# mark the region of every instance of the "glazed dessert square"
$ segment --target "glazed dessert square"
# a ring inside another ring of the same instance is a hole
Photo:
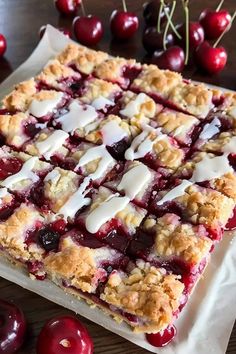
[[[185,305],[196,284],[201,278],[214,250],[224,235],[224,231],[236,227],[234,214],[236,199],[236,124],[236,94],[210,89],[203,84],[195,84],[182,78],[180,74],[160,69],[153,65],[141,64],[132,59],[114,58],[103,52],[93,50],[71,43],[57,57],[51,59],[36,76],[16,85],[0,104],[0,254],[26,270],[32,278],[39,280],[50,279],[65,291],[85,300],[91,305],[99,307],[119,321],[124,320],[137,332],[155,333],[160,331],[160,335],[169,330]]]

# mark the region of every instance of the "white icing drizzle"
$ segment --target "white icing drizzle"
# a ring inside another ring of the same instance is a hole
[[[39,178],[32,170],[38,160],[38,158],[36,157],[32,157],[24,163],[20,171],[17,173],[13,175],[8,177],[2,182],[1,183],[2,186],[9,188],[15,184],[24,180],[31,180],[32,182],[36,182],[40,179]]]
[[[63,145],[65,141],[69,136],[69,134],[61,130],[55,130],[48,138],[43,141],[39,142],[38,142],[35,144],[37,149],[39,150],[39,153],[45,157],[48,161],[53,154],[55,152]]]
[[[167,193],[163,198],[156,203],[158,205],[163,205],[165,202],[170,201],[174,199],[183,195],[184,195],[186,188],[187,188],[193,184],[193,182],[187,180],[183,180],[180,184],[168,192]]]
[[[104,145],[111,146],[115,143],[122,140],[124,138],[128,135],[126,131],[119,126],[118,122],[114,121],[116,120],[111,120],[104,125],[101,130],[103,142]]]
[[[36,128],[43,129],[47,127],[47,122],[43,123],[36,123],[35,126]]]
[[[98,116],[98,114],[93,106],[85,105],[80,104],[77,100],[74,100],[69,106],[69,112],[63,115],[56,120],[61,124],[63,130],[69,133],[74,133],[75,129],[82,128],[91,123],[95,121]]]
[[[99,145],[101,146],[96,146],[89,149],[88,149],[80,159],[75,169],[76,170],[81,167],[97,159],[100,159],[98,166],[95,172],[89,175],[89,177],[93,180],[95,180],[103,176],[109,166],[114,166],[115,162],[115,161],[106,149],[104,145]]]
[[[236,153],[236,136],[233,136],[228,143],[223,146],[221,150],[223,152],[227,154]]]
[[[163,139],[167,136],[166,135],[161,133],[161,129],[160,128],[156,129],[154,129],[150,127],[146,127],[144,131],[136,137],[134,139],[132,142],[131,147],[126,150],[125,155],[125,159],[128,160],[132,160],[137,159],[143,157],[149,152],[151,151],[154,144],[159,140]],[[160,134],[155,139],[151,140],[148,135],[152,130],[156,134]]]
[[[207,123],[204,127],[200,135],[199,134],[199,139],[206,140],[211,138],[220,131],[219,126],[220,128],[221,124],[218,118],[214,118],[211,123]]]
[[[49,113],[53,112],[53,111],[57,106],[60,102],[63,96],[63,93],[59,92],[57,93],[56,93],[54,98],[40,101],[39,100],[33,99],[30,105],[29,106],[29,113],[33,115],[38,118],[42,117],[48,114]]]
[[[0,206],[2,203],[2,198],[7,197],[5,196],[9,195],[9,193],[7,189],[8,188],[1,188],[0,191]]]
[[[121,114],[126,117],[131,118],[140,113],[140,109],[141,105],[151,99],[145,94],[143,93],[139,93],[135,99],[130,101],[123,110],[120,111],[120,115]]]
[[[139,164],[131,169],[123,175],[122,179],[117,188],[120,191],[124,190],[125,194],[131,199],[129,200],[133,200],[137,194],[138,194],[147,186],[149,182],[152,177],[152,175],[148,168],[143,164]]]
[[[88,215],[85,222],[86,226],[86,228],[89,232],[93,234],[97,232],[103,224],[115,217],[115,215],[126,207],[130,200],[128,197],[121,197],[117,195],[119,194],[114,194],[109,197]]]
[[[67,201],[60,209],[58,213],[58,214],[62,214],[65,218],[73,218],[78,210],[82,208],[83,206],[87,206],[90,204],[91,200],[90,198],[86,198],[85,196],[86,192],[86,188],[87,188],[90,182],[90,178],[85,178],[83,182],[81,184],[79,188]]]
[[[230,166],[227,155],[218,156],[211,158],[207,155],[201,160],[201,161],[196,164],[193,173],[191,180],[193,182],[202,182],[207,180],[211,180],[217,178],[219,178],[227,173],[232,172],[233,172],[233,168]]]
[[[57,183],[61,175],[60,174],[58,170],[57,169],[53,169],[52,171],[48,173],[44,179],[45,182],[50,181],[55,181],[55,183]]]
[[[114,101],[108,99],[102,96],[101,96],[97,98],[90,104],[97,110],[103,110],[107,107],[105,106],[113,106],[115,105]]]

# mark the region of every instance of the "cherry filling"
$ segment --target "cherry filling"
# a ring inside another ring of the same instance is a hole
[[[23,163],[23,161],[15,157],[11,157],[7,158],[2,158],[0,161],[0,180],[3,180],[7,178],[7,177],[17,173],[21,170]]]
[[[130,241],[128,237],[123,233],[121,232],[117,232],[117,230],[113,230],[109,232],[108,233],[106,237],[105,235],[104,242],[105,242],[110,246],[113,248],[114,248],[123,253],[125,253],[126,250]]]
[[[38,242],[47,252],[51,251],[55,251],[59,248],[58,247],[60,236],[61,235],[57,232],[47,227],[44,228],[38,231],[37,238],[38,236]]]
[[[145,260],[146,260],[152,246],[153,246],[154,242],[154,235],[150,233],[145,233],[144,231],[140,230],[139,230],[131,241],[128,248],[127,253],[132,257],[139,257]]]
[[[30,124],[26,124],[24,128],[24,132],[28,137],[33,138],[34,138],[37,133],[40,133],[38,132],[42,129],[38,127],[39,128],[37,128],[35,123],[28,123]]]
[[[123,71],[123,77],[128,80],[128,82],[129,84],[133,82],[140,73],[142,69],[137,67],[126,66]]]
[[[151,334],[146,334],[146,338],[149,343],[153,346],[158,347],[163,347],[167,345],[175,336],[177,332],[176,328],[174,325],[170,325],[172,326],[169,326],[164,330],[157,333]]]
[[[14,200],[10,203],[11,204],[1,206],[0,211],[0,221],[4,221],[8,219],[13,213],[16,208],[19,207],[20,203],[18,201]]]
[[[234,230],[236,229],[236,208],[234,208],[233,216],[229,219],[225,227],[225,230],[229,231]]]
[[[125,152],[128,148],[130,144],[127,138],[125,138],[117,142],[111,146],[107,146],[107,149],[113,157],[114,158],[117,160],[124,160],[124,154]]]

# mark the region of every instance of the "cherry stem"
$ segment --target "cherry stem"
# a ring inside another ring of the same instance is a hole
[[[185,65],[189,64],[188,63],[189,57],[189,10],[188,5],[189,1],[187,0],[183,0],[183,4],[185,15],[185,29],[186,35],[185,42]]]
[[[124,12],[128,12],[127,11],[126,1],[124,0],[122,0],[123,8]]]
[[[85,18],[86,15],[85,9],[84,5],[83,0],[81,0],[81,5],[80,3],[82,14]]]
[[[216,9],[216,12],[218,12],[221,8],[224,2],[224,0],[221,0]]]
[[[166,44],[166,39],[167,35],[170,25],[175,9],[176,5],[176,0],[174,0],[172,6],[171,11],[169,17],[167,17],[167,23],[164,31],[163,40],[163,47],[165,51],[167,49]],[[167,12],[164,7],[165,14],[167,14]]]
[[[222,39],[226,32],[228,31],[232,24],[236,16],[236,10],[232,16],[231,20],[229,24],[225,29],[218,39],[216,41],[213,46],[213,48],[216,48],[219,43]]]
[[[163,4],[164,12],[165,12],[165,16],[166,16],[169,23],[169,26],[171,26],[171,28],[177,37],[178,39],[182,39],[181,35],[179,33],[176,29],[173,23],[171,14],[169,14],[165,7],[165,3],[164,0],[161,0],[161,4]],[[173,3],[173,4],[172,7],[174,4],[174,2],[177,2],[174,0]]]
[[[157,32],[160,33],[161,31],[161,14],[164,7],[164,1],[161,1],[158,14],[157,28]]]

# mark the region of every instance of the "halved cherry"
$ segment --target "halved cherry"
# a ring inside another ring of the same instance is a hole
[[[93,354],[93,343],[86,328],[82,324],[76,317],[68,316],[61,316],[56,318],[49,320],[44,326],[39,335],[37,343],[37,354]]]

